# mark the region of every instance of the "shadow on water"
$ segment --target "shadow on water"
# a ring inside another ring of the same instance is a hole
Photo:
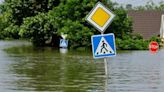
[[[10,83],[16,86],[15,88],[11,88],[11,90],[34,91],[47,91],[68,92],[92,92],[96,91],[100,92],[104,90],[104,77],[101,75],[104,75],[103,63],[98,62],[96,64],[92,58],[91,53],[85,52],[79,52],[73,51],[63,54],[65,53],[60,53],[60,51],[54,48],[34,48],[30,46],[23,46],[21,47],[14,47],[6,49],[5,50],[5,51],[12,62],[9,66],[9,72],[14,75],[17,79],[8,83]]]

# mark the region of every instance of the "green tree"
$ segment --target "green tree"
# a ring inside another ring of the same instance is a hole
[[[46,14],[48,13],[39,13],[37,16],[25,18],[23,24],[21,25],[21,29],[19,33],[19,35],[20,35],[24,38],[30,38],[30,39],[36,47],[37,46],[44,46],[46,45],[46,41],[50,39],[53,34],[56,34],[56,30],[52,24],[51,18]]]
[[[67,38],[69,41],[71,47],[73,48],[77,48],[83,46],[83,47],[87,47],[91,46],[91,36],[94,34],[98,34],[99,32],[95,30],[95,28],[88,23],[85,19],[86,15],[90,12],[93,7],[97,2],[97,0],[87,1],[89,0],[63,0],[59,5],[55,7],[47,13],[42,14],[42,13],[34,17],[31,17],[25,18],[23,23],[21,27],[20,35],[24,37],[30,38],[35,45],[37,44],[37,46],[45,46],[46,42],[50,39],[53,44],[58,44],[52,41],[54,41],[58,42],[59,38],[60,35],[64,33],[65,34],[67,34]],[[113,3],[108,4],[104,2],[105,5],[114,11],[115,14],[117,15],[113,22],[107,30],[106,33],[110,33],[111,32],[115,33],[116,37],[121,38],[122,38],[127,35],[129,35],[132,31],[132,27],[131,29],[132,24],[129,18],[127,18],[126,11],[121,8],[115,8]],[[48,29],[43,27],[48,23],[48,25],[52,25]],[[41,32],[42,34],[42,35],[40,34]],[[45,17],[40,17],[43,16]]]
[[[66,20],[64,25],[65,26],[61,28],[60,31],[60,32],[64,33],[68,35],[67,38],[67,40],[68,38],[71,45],[70,46],[74,48],[83,47],[87,47],[91,46],[91,41],[90,39],[92,34],[93,36],[93,32],[90,30],[91,29],[87,27],[82,24],[78,21]]]
[[[48,13],[41,13],[36,16],[32,17],[24,18],[24,21],[22,25],[21,26],[21,30],[19,33],[22,37],[31,39],[35,46],[45,46],[45,45],[47,41],[51,42],[51,45],[55,45],[58,46],[59,40],[61,33],[67,34],[68,35],[67,40],[68,38],[71,44],[71,47],[75,47],[86,46],[90,46],[90,37],[93,33],[95,31],[92,27],[91,29],[87,27],[88,23],[85,21],[85,17],[94,5],[96,2],[97,1],[93,1],[91,2],[87,0],[69,0],[63,1],[65,0],[61,1],[60,5],[56,7]]]
[[[10,10],[11,12],[11,20],[14,24],[19,25],[21,25],[22,21],[23,23],[23,18],[34,16],[38,14],[40,12],[48,12],[49,9],[50,11],[53,7],[51,6],[56,6],[60,3],[59,1],[61,0],[5,0],[3,9],[3,12]]]
[[[61,33],[62,34],[68,34],[67,38],[69,41],[71,47],[73,48],[77,48],[83,46],[83,47],[87,47],[91,46],[91,35],[96,34],[100,33],[99,32],[85,20],[86,15],[89,13],[94,6],[99,0],[90,0],[92,1],[86,0],[41,0],[43,1],[35,0],[24,0],[26,1],[18,0],[5,0],[5,3],[1,6],[2,12],[2,19],[0,16],[0,21],[3,21],[3,17],[6,16],[7,20],[3,22],[6,23],[6,27],[5,25],[1,27],[3,31],[0,32],[2,32],[10,37],[16,37],[18,36],[12,34],[19,34],[21,37],[30,39],[36,47],[37,46],[44,46],[48,44],[52,46],[58,46]],[[115,3],[110,2],[106,3],[105,0],[102,2],[116,14],[116,16],[109,28],[107,29],[105,33],[115,33],[116,37],[120,39],[122,39],[127,36],[131,34],[132,30],[132,24],[131,20],[126,16],[127,12],[121,7],[117,8]]]
[[[96,0],[89,1],[87,0],[68,0],[64,2],[63,2],[58,6],[53,9],[53,10],[49,12],[49,15],[53,17],[54,19],[54,25],[56,25],[58,34],[59,36],[62,32],[63,33],[68,35],[67,39],[68,39],[71,45],[71,47],[75,48],[83,46],[89,46],[91,45],[90,40],[91,35],[95,32],[95,29],[90,26],[85,20],[85,18],[86,16],[95,4],[98,1]]]
[[[32,17],[37,15],[41,12],[45,13],[52,9],[53,7],[57,6],[60,2],[62,0],[4,0],[4,4],[3,2],[0,6],[1,13],[0,18],[1,25],[0,26],[0,39],[9,38],[19,38],[18,32],[19,34],[19,28],[22,24],[23,23],[23,19],[27,18],[28,17]]]
[[[2,14],[0,14],[0,23],[1,21],[0,26],[0,39],[4,39],[7,35],[5,34],[8,33],[3,30],[8,27],[11,23],[9,19],[10,19],[11,13],[9,12],[5,12]]]

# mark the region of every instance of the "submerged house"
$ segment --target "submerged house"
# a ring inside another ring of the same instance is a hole
[[[133,31],[134,33],[138,33],[142,35],[144,39],[148,39],[154,36],[160,35],[161,38],[164,38],[164,11],[128,11],[128,17],[130,17],[132,19],[133,23]]]

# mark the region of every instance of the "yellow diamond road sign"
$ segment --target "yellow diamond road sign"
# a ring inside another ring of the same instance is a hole
[[[109,25],[112,21],[115,16],[111,11],[100,2],[99,1],[96,5],[88,15],[86,19],[87,21],[95,27],[101,32],[104,32],[105,30]]]

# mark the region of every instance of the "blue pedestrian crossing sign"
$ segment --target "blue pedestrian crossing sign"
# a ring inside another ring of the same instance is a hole
[[[67,48],[68,46],[68,40],[62,39],[60,39],[60,47],[63,48]]]
[[[93,35],[91,39],[92,41],[92,48],[93,56],[95,59],[98,58],[111,57],[116,56],[115,40],[114,34],[112,33],[108,34],[104,34],[98,35]]]

